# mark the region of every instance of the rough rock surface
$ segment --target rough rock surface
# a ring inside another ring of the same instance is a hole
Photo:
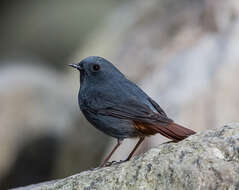
[[[116,164],[110,167],[103,168],[92,171],[86,171],[76,175],[60,180],[38,185],[21,188],[22,190],[29,189],[41,190],[46,189],[80,189],[84,190],[99,189],[176,189],[195,189],[239,189],[239,124],[230,124],[216,130],[207,131],[194,135],[183,141],[178,143],[172,143],[164,144],[152,149],[138,157],[136,157],[131,161],[120,164]]]

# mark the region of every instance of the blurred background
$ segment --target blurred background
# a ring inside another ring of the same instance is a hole
[[[149,1],[141,0],[120,1],[114,0],[85,0],[72,1],[54,0],[50,1],[22,0],[1,0],[0,15],[0,126],[0,190],[64,177],[98,166],[101,161],[110,149],[115,145],[116,141],[90,126],[79,111],[77,100],[77,95],[79,87],[79,73],[66,66],[70,63],[76,62],[90,55],[102,56],[111,61],[130,79],[134,81],[159,103],[169,116],[177,122],[198,132],[219,127],[227,123],[239,121],[239,84],[238,86],[239,64],[239,0],[153,0]],[[114,155],[113,160],[125,159],[136,142],[135,140],[125,140],[119,151]],[[143,152],[167,140],[159,134],[146,140],[138,153]]]

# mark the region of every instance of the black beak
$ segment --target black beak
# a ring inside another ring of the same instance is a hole
[[[75,68],[79,70],[83,70],[82,66],[78,64],[69,64],[68,66]]]

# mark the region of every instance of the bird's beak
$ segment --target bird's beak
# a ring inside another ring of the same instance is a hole
[[[79,70],[83,70],[82,66],[78,64],[69,64],[68,66],[75,68]]]

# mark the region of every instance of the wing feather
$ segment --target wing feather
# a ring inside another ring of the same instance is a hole
[[[154,124],[156,121],[157,123],[159,122],[163,124],[168,124],[172,122],[172,120],[168,118],[164,112],[163,113],[165,114],[158,113],[153,112],[151,108],[147,105],[136,101],[131,101],[123,104],[110,106],[108,107],[97,110],[97,114],[106,115],[120,118],[125,119],[130,119],[134,121],[145,122],[143,123]]]

